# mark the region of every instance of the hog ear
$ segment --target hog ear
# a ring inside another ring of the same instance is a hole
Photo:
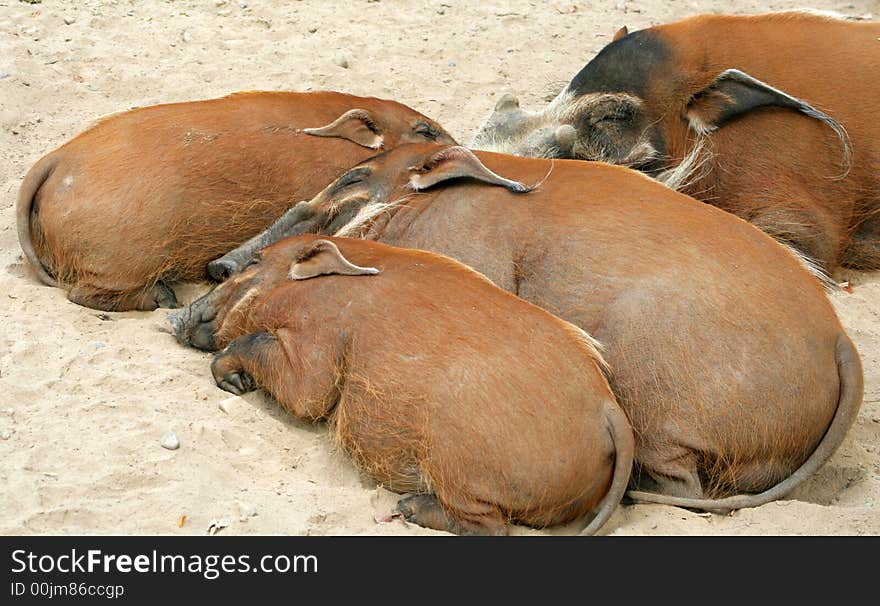
[[[617,41],[622,38],[628,35],[628,29],[626,26],[622,26],[614,35],[613,37],[613,41]]]
[[[703,133],[710,132],[730,121],[759,107],[774,106],[792,109],[827,123],[841,136],[844,130],[835,120],[806,103],[743,72],[735,69],[728,69],[717,76],[711,84],[694,95],[686,108],[685,115],[694,131]]]
[[[361,267],[353,264],[347,260],[333,242],[326,240],[316,240],[297,256],[290,268],[288,277],[293,280],[303,280],[322,275],[336,274],[341,275],[374,275],[380,273],[378,269],[370,267]]]
[[[317,128],[306,128],[302,131],[308,135],[327,137],[335,137],[347,139],[365,147],[373,149],[380,149],[383,144],[383,137],[379,126],[373,114],[367,110],[361,109],[353,109],[344,113],[330,124]]]
[[[426,189],[438,183],[452,179],[464,177],[472,178],[489,184],[502,186],[515,193],[525,193],[534,189],[519,182],[507,179],[496,174],[486,167],[472,151],[460,146],[455,146],[442,149],[434,153],[421,164],[409,168],[410,174],[409,186],[417,191]]]

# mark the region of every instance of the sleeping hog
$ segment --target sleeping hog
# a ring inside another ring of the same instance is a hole
[[[301,236],[284,240],[262,251],[246,268],[185,309],[170,316],[180,342],[204,349],[224,348],[213,359],[212,372],[219,387],[237,394],[262,386],[298,418],[329,420],[337,441],[374,480],[396,491],[417,493],[400,501],[396,511],[406,519],[427,527],[459,533],[503,534],[509,520],[543,528],[599,511],[584,531],[592,534],[606,522],[626,490],[632,466],[633,434],[605,379],[596,343],[585,332],[502,290],[466,266],[439,255],[359,240]]]
[[[170,281],[203,279],[205,264],[262,230],[295,201],[312,197],[329,181],[360,160],[404,142],[430,141],[455,143],[439,125],[399,102],[334,93],[247,92],[209,100],[151,106],[109,116],[37,162],[26,176],[20,190],[17,207],[18,236],[25,255],[43,283],[67,287],[70,301],[104,310],[150,309],[177,306]]]
[[[520,109],[514,96],[505,94],[473,140],[472,147],[531,156],[599,160],[637,168],[677,189],[742,217],[777,239],[792,244],[829,272],[839,265],[865,270],[880,269],[880,101],[880,22],[853,22],[803,11],[752,16],[703,15],[630,33],[625,28],[583,68],[549,106],[533,115]]]
[[[444,254],[475,268],[501,287],[582,328],[605,344],[612,389],[631,421],[636,439],[636,462],[632,488],[659,493],[634,497],[720,511],[761,504],[781,497],[819,468],[833,453],[858,415],[863,393],[863,378],[858,353],[843,329],[820,283],[787,248],[737,217],[676,192],[633,170],[602,163],[537,159],[470,151],[459,146],[404,145],[357,165],[310,201],[296,204],[273,228],[275,236],[307,232],[353,236]],[[212,263],[213,274],[221,276],[249,254],[245,249]],[[522,185],[543,181],[537,188]]]

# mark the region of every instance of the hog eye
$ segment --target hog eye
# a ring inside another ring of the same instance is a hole
[[[595,122],[609,124],[626,122],[631,121],[634,116],[633,110],[625,107],[615,108],[615,109],[595,118]]]
[[[363,176],[359,175],[344,175],[332,185],[330,193],[332,195],[336,195],[348,187],[354,185],[363,181]]]
[[[331,187],[330,192],[330,196],[335,195],[350,186],[365,182],[372,172],[371,169],[365,167],[353,170],[339,178]]]
[[[242,266],[241,271],[248,269],[248,268],[258,264],[261,260],[262,259],[258,256],[253,256]]]
[[[414,132],[418,135],[430,140],[435,140],[439,137],[439,132],[435,128],[428,124],[423,122],[419,122],[414,127]]]

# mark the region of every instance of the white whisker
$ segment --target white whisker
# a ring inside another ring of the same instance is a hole
[[[380,215],[407,202],[417,194],[411,194],[389,202],[382,202],[366,204],[360,209],[353,219],[338,230],[334,235],[340,237],[352,237],[363,238],[374,220]]]

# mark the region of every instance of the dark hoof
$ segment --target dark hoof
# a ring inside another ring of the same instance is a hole
[[[217,382],[218,387],[236,395],[242,395],[254,390],[256,387],[251,377],[245,373],[233,372],[220,378]]]
[[[220,282],[224,281],[230,277],[237,269],[237,265],[232,261],[221,258],[210,262],[207,265],[207,272],[211,279]]]
[[[406,522],[414,523],[418,523],[417,519],[418,513],[428,507],[432,507],[436,505],[436,497],[431,494],[416,494],[399,500],[394,510],[394,514],[400,514]]]
[[[180,307],[180,305],[173,290],[163,282],[158,282],[154,289],[154,296],[153,301],[157,308],[162,308],[175,309]]]

